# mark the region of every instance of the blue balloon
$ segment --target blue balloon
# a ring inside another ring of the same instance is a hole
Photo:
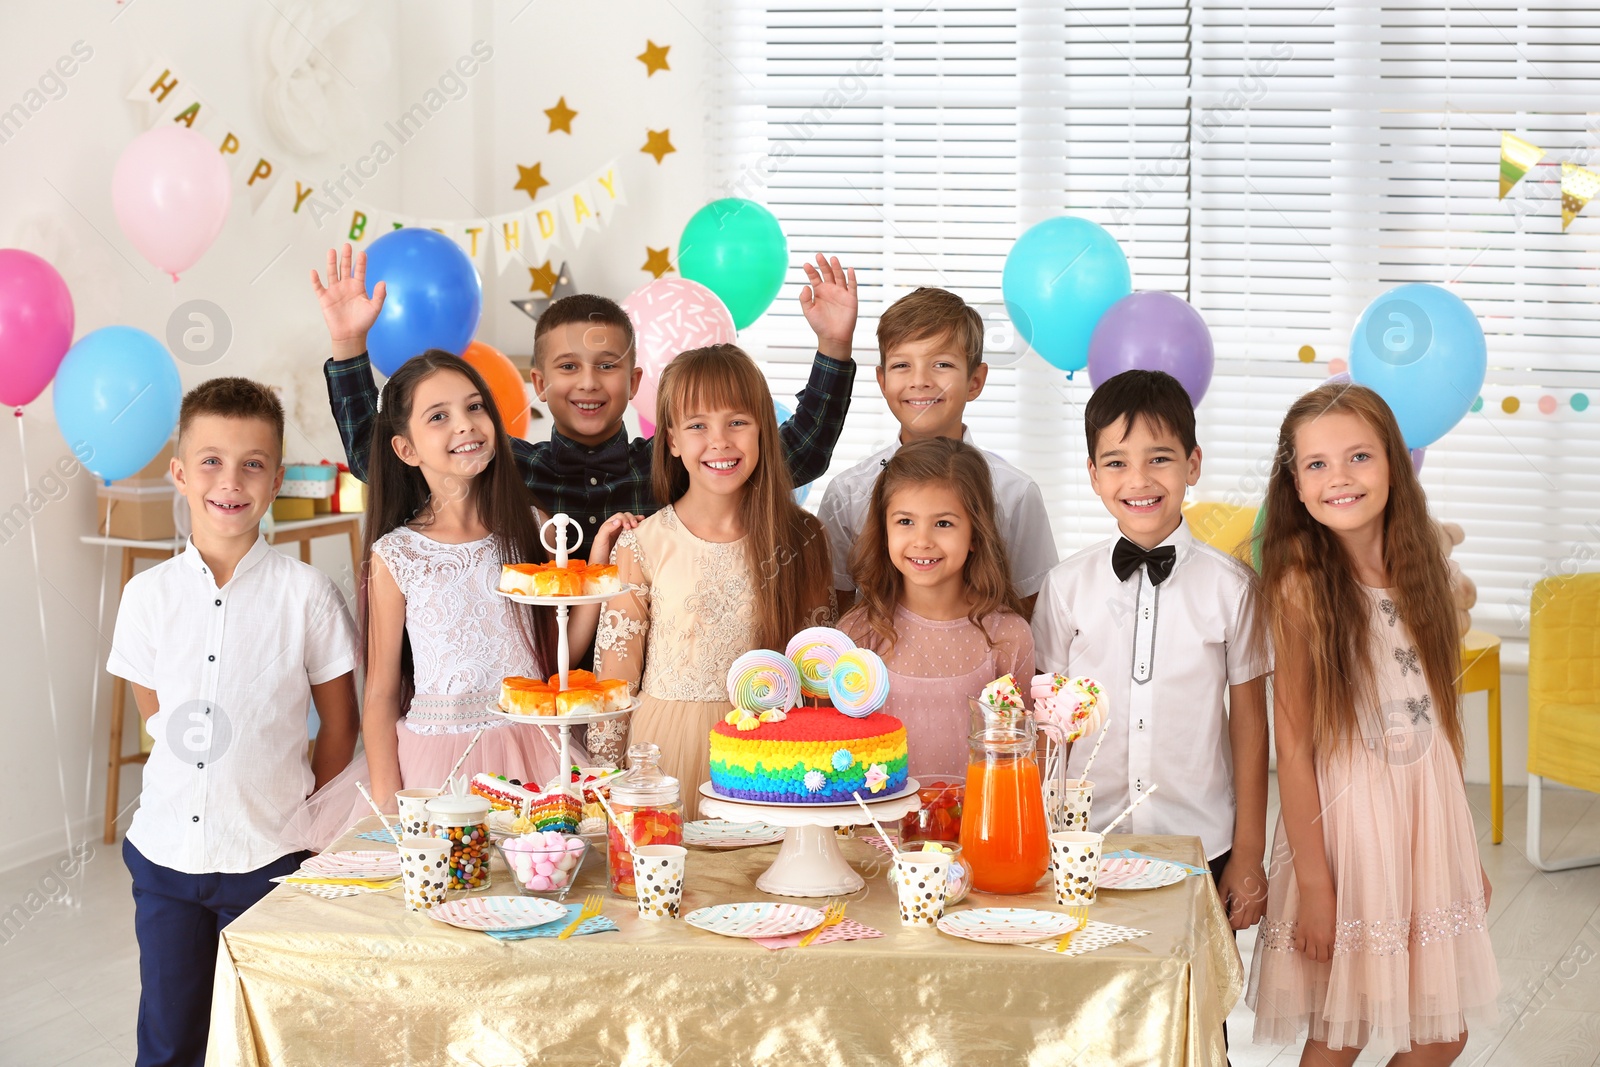
[[[176,427],[183,392],[177,366],[163,345],[145,331],[125,326],[108,326],[85,335],[69,349],[54,378],[53,405],[56,422],[67,443],[85,467],[108,483],[135,474],[157,456]]]
[[[1017,239],[1005,261],[1000,287],[1010,318],[1025,341],[1053,366],[1070,373],[1086,367],[1090,338],[1097,323],[1110,306],[1131,293],[1131,275],[1125,255],[1111,235],[1095,222],[1071,216],[1061,216],[1036,224]]]
[[[781,402],[774,400],[775,415],[780,426],[793,417],[793,411]],[[803,505],[809,494],[811,482],[793,489],[793,497],[796,505]]]
[[[379,280],[386,283],[386,301],[368,336],[369,355],[375,368],[385,376],[393,375],[404,362],[428,349],[439,348],[460,355],[474,337],[482,310],[482,283],[470,259],[453,240],[429,228],[407,227],[379,237],[367,252],[366,286],[369,297]]]
[[[1482,390],[1487,365],[1486,342],[1475,313],[1458,297],[1440,286],[1416,283],[1397,287],[1375,298],[1362,314],[1351,336],[1349,370],[1352,380],[1375,390],[1392,409],[1409,449],[1421,449],[1434,443],[1462,419]]]

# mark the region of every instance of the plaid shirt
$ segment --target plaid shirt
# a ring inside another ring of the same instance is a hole
[[[550,442],[511,441],[513,453],[524,479],[539,505],[550,513],[564,512],[592,527],[612,514],[626,510],[645,517],[661,507],[651,489],[652,442],[649,438],[628,439],[625,427],[603,444],[590,448],[552,431]],[[794,415],[780,427],[780,437],[794,484],[803,485],[825,473],[846,418],[857,364],[833,360],[818,352],[807,385],[798,395]],[[330,401],[351,471],[365,482],[371,435],[379,394],[367,354],[345,361],[329,359],[324,366]]]

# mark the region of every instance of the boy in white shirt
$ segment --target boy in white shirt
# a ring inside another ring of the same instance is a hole
[[[185,551],[130,580],[123,594],[107,670],[129,681],[154,744],[144,771],[141,801],[122,849],[132,876],[141,979],[137,1065],[201,1065],[204,1061],[219,930],[270,891],[272,878],[294,872],[305,855],[282,846],[278,832],[306,796],[349,764],[359,729],[353,673],[357,661],[354,629],[338,588],[322,572],[269,548],[258,528],[282,481],[283,409],[269,388],[243,378],[206,381],[183,398],[172,477],[189,506],[193,532]],[[314,698],[321,722],[314,755],[308,762],[308,708]]]
[[[983,360],[984,327],[981,316],[959,296],[942,289],[921,287],[894,303],[881,316],[877,331],[880,359],[876,380],[901,431],[894,443],[831,478],[817,512],[828,533],[841,614],[854,599],[855,584],[850,574],[850,556],[868,512],[872,490],[879,473],[903,444],[945,436],[976,445],[963,422],[964,407],[982,393],[989,367]],[[996,517],[1004,540],[1013,584],[1028,613],[1058,554],[1040,489],[1028,475],[995,453],[980,449],[990,468],[996,501]]]
[[[1099,829],[1157,783],[1161,790],[1122,823],[1125,833],[1199,835],[1222,902],[1236,931],[1259,921],[1267,899],[1264,860],[1268,761],[1265,678],[1270,662],[1250,638],[1255,597],[1249,571],[1240,561],[1196,540],[1182,518],[1185,487],[1195,485],[1202,469],[1192,404],[1181,383],[1163,372],[1135,370],[1117,375],[1096,388],[1084,410],[1091,484],[1118,525],[1120,535],[1077,552],[1049,573],[1032,623],[1039,671],[1093,677],[1102,684],[1111,721],[1094,768],[1095,800],[1091,829]],[[1079,745],[1069,754],[1068,777],[1079,777],[1090,746]]]

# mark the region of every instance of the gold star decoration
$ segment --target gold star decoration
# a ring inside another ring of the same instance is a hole
[[[647,258],[640,270],[652,272],[654,278],[660,278],[666,273],[676,270],[669,261],[670,246],[666,248],[657,249],[647,246]]]
[[[659,131],[647,130],[647,143],[641,148],[641,152],[652,154],[659,165],[665,155],[677,151],[670,141],[670,128]]]
[[[553,268],[551,261],[547,259],[542,266],[528,268],[531,276],[530,292],[542,292],[548,297],[553,296],[554,290],[559,280],[559,275]]]
[[[571,134],[571,123],[578,113],[567,106],[564,96],[562,96],[555,107],[543,110],[549,119],[549,132],[555,132],[559,131]]]
[[[526,191],[531,200],[536,198],[537,193],[541,188],[550,184],[541,174],[542,163],[535,163],[531,168],[516,164],[520,176],[513,189]]]
[[[670,70],[667,58],[667,54],[671,46],[658,46],[652,41],[647,40],[647,49],[636,58],[647,67],[647,78],[659,70]]]

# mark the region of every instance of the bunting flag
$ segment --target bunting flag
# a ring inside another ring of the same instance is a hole
[[[1503,200],[1507,193],[1546,155],[1545,151],[1509,133],[1503,132],[1500,159],[1499,198]]]
[[[286,174],[287,163],[271,147],[219,113],[169,62],[157,61],[131,87],[126,98],[146,104],[150,126],[178,122],[211,139],[229,160],[236,187],[246,193],[252,215],[264,211],[326,232],[330,243],[348,242],[361,249],[383,234],[405,227],[426,227],[452,238],[482,271],[492,264],[497,274],[515,265],[531,271],[558,253],[575,249],[591,229],[608,225],[616,209],[627,202],[615,159],[552,195],[537,167],[530,171],[538,181],[519,181],[518,188],[546,194],[520,210],[478,218],[424,218],[392,211],[364,200],[359,192],[418,130],[406,124],[385,123],[384,132],[364,154],[317,182]]]
[[[1566,230],[1574,219],[1600,190],[1600,175],[1575,164],[1564,161],[1562,165],[1561,192],[1562,212],[1562,230]]]

